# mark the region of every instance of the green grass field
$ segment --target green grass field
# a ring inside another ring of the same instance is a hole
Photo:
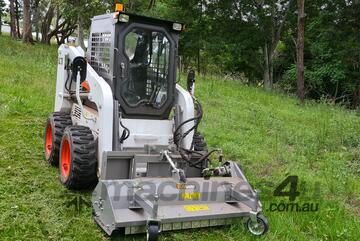
[[[296,99],[277,93],[269,93],[258,88],[248,87],[236,82],[199,78],[197,84],[197,95],[202,103],[205,114],[200,128],[211,147],[223,148],[226,159],[235,160],[240,163],[253,186],[262,191],[261,195],[266,215],[270,223],[270,232],[262,238],[255,238],[240,224],[227,227],[172,232],[162,234],[161,240],[290,240],[360,240],[360,118],[357,112],[349,111],[339,107],[309,102],[304,106],[298,106]],[[91,218],[91,208],[84,206],[80,211],[66,205],[72,198],[82,197],[89,202],[91,193],[71,193],[59,184],[57,169],[51,167],[43,160],[43,137],[44,125],[48,114],[52,112],[54,100],[57,56],[56,47],[24,45],[20,42],[10,41],[8,36],[1,36],[0,41],[0,240],[109,240]],[[288,198],[272,196],[272,191],[289,175],[298,175],[300,196],[295,201],[300,204],[309,203],[320,204],[317,212],[269,211],[271,203],[289,203]],[[144,236],[127,236],[124,240],[143,240]],[[112,240],[122,240],[118,236]]]

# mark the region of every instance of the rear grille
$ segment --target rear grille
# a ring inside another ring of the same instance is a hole
[[[91,37],[90,56],[90,64],[97,73],[101,76],[106,79],[109,79],[110,71],[110,61],[111,55],[110,57],[111,39],[111,33],[109,32],[104,32],[100,33],[92,33]]]

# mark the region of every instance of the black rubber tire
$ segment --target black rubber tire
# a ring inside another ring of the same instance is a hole
[[[98,181],[97,174],[96,144],[94,137],[91,130],[87,127],[81,126],[70,126],[65,129],[61,145],[59,168],[60,176],[60,180],[63,185],[69,189],[75,190],[88,189],[95,187]],[[68,144],[70,151],[68,170],[68,175],[65,175],[65,172],[63,166],[66,154],[65,154],[64,150]]]
[[[258,215],[257,216],[257,222],[261,224],[264,228],[261,232],[257,233],[254,233],[251,229],[250,224],[251,226],[252,222],[250,218],[247,220],[246,225],[247,229],[254,235],[257,236],[261,236],[267,233],[269,229],[269,224],[267,219],[264,215],[260,214]]]
[[[196,132],[194,135],[193,140],[194,150],[197,151],[201,151],[208,152],[208,147],[204,137],[200,132]]]
[[[157,241],[159,237],[159,226],[157,225],[149,225],[148,227],[146,239],[148,241]]]
[[[66,127],[72,125],[72,121],[70,115],[60,112],[54,112],[49,115],[45,128],[44,137],[44,156],[46,161],[53,166],[58,166],[59,162],[59,157],[60,147],[62,139],[63,133]],[[51,128],[51,146],[47,151],[47,135],[49,125]]]

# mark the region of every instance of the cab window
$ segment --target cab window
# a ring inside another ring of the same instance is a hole
[[[170,45],[168,38],[163,33],[151,30],[135,28],[125,36],[125,52],[128,62],[129,75],[121,86],[121,93],[125,101],[129,106],[134,107],[145,104],[158,108],[162,107],[166,101],[168,96],[168,81],[169,77]]]

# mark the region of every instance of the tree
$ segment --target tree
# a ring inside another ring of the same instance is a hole
[[[83,48],[85,48],[84,41],[86,31],[90,26],[90,19],[94,16],[101,14],[114,7],[114,1],[110,0],[91,0],[93,1],[81,0],[76,1],[70,0],[50,0],[41,2],[45,7],[45,12],[44,10],[41,26],[42,39],[41,42],[46,44],[50,44],[50,40],[54,37],[59,45],[65,42],[65,40],[77,30],[78,40],[79,45]],[[132,6],[137,6],[137,1],[132,0]],[[53,29],[49,30],[52,24]]]
[[[23,3],[23,42],[27,43],[31,43],[33,42],[32,33],[31,14],[30,0],[24,0]]]
[[[5,9],[5,5],[6,7],[4,0],[0,0],[0,36],[2,33],[2,16],[4,15]]]
[[[298,96],[302,104],[304,101],[304,33],[305,21],[304,4],[305,0],[297,0],[298,10],[298,34],[296,47],[297,53],[297,82]]]
[[[360,1],[352,1],[345,9],[343,15],[347,16],[346,31],[346,40],[347,51],[342,51],[341,57],[344,61],[347,67],[346,75],[351,79],[354,86],[354,90],[352,93],[351,102],[352,106],[358,109],[360,108],[360,33],[360,13]],[[351,92],[351,88],[346,88],[349,89]]]
[[[186,27],[180,36],[179,52],[182,70],[196,69],[203,74],[221,74],[257,85],[264,84],[265,89],[271,89],[274,83],[285,90],[299,95],[301,102],[305,97],[317,99],[325,98],[335,102],[340,102],[355,106],[360,106],[360,25],[360,2],[352,0],[307,0],[306,6],[303,0],[172,0],[124,0],[126,11],[184,23]],[[50,39],[55,39],[59,45],[77,30],[79,44],[83,47],[83,42],[91,23],[90,19],[109,10],[113,11],[116,0],[21,0],[10,0],[10,7],[12,38],[21,32],[16,30],[19,26],[22,4],[30,2],[32,11],[32,22],[36,32],[42,32],[42,43],[50,44]],[[29,15],[24,11],[24,24]],[[307,15],[305,29],[305,11]],[[297,4],[299,9],[296,15]],[[306,70],[303,66],[306,61]],[[24,5],[24,10],[28,7]]]
[[[72,5],[64,0],[63,1],[51,0],[48,4],[46,13],[43,20],[41,27],[42,38],[41,42],[45,44],[50,44],[50,41],[54,36],[58,45],[64,43],[67,38],[72,34],[73,34],[76,29],[77,18],[75,14],[76,11]],[[54,28],[50,29],[51,24],[53,21],[54,17],[56,17],[54,23],[53,27]]]
[[[152,9],[155,5],[156,4],[156,0],[149,0],[148,10],[152,10]]]
[[[77,26],[78,34],[78,40],[79,46],[83,49],[85,49],[84,38],[84,19],[82,15],[82,14],[79,13],[78,18],[78,28]]]
[[[51,38],[55,37],[56,40],[58,45],[65,43],[65,40],[72,34],[73,34],[76,29],[77,25],[76,24],[77,22],[73,15],[68,15],[69,11],[65,10],[67,8],[59,10],[61,9],[59,8],[63,6],[57,6],[56,15],[56,22],[54,26],[54,29],[52,30],[47,34],[48,44],[50,43]],[[65,12],[65,15],[60,14]],[[65,7],[69,7],[71,6],[67,6]]]
[[[50,30],[50,26],[55,14],[55,5],[51,0],[46,7],[47,7],[47,10],[43,19],[41,26],[41,33],[42,37],[41,39],[41,43],[46,44],[50,44],[50,39],[48,34]]]
[[[36,41],[39,41],[39,36],[40,26],[39,28],[40,16],[41,13],[40,8],[40,0],[36,0],[32,1],[32,19],[31,21],[33,26],[34,26],[36,34]]]
[[[21,9],[20,3],[19,0],[15,0],[14,3],[15,1],[15,9],[16,23],[16,27],[17,37],[20,38],[21,38],[20,23],[20,18],[21,14],[22,14],[20,9]]]
[[[16,39],[17,38],[16,21],[15,5],[15,1],[17,0],[10,0],[10,23],[11,33],[11,37],[12,39]]]
[[[256,21],[254,21],[260,28],[261,34],[263,38],[264,42],[263,47],[263,56],[264,60],[263,69],[263,75],[264,85],[266,89],[270,90],[273,86],[274,66],[273,64],[276,53],[276,49],[282,36],[286,22],[289,11],[291,6],[292,0],[273,0],[269,1],[257,0],[259,1],[253,0],[256,11],[251,17]]]
[[[97,15],[97,10],[102,7],[98,5],[97,6],[97,1],[93,1],[89,2],[89,1],[80,0],[75,3],[71,2],[67,3],[69,4],[73,7],[73,11],[68,13],[68,17],[74,16],[72,17],[77,20],[77,34],[78,38],[77,39],[79,46],[85,49],[84,38],[85,38],[84,33],[84,29],[90,26],[90,24],[89,20],[94,16],[91,15]],[[84,20],[86,19],[87,21]]]

